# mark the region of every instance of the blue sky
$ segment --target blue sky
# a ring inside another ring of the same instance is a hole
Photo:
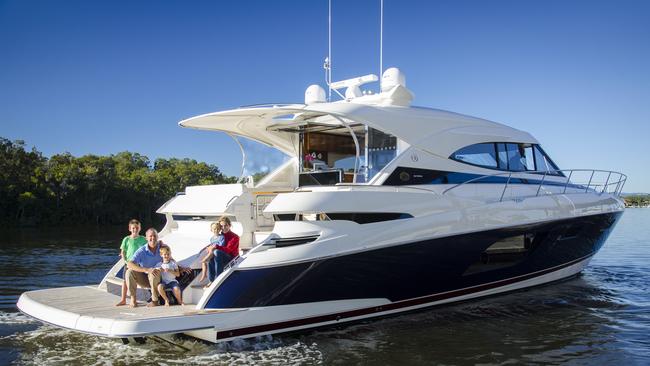
[[[327,1],[56,1],[0,0],[0,136],[13,140],[21,139],[48,155],[68,151],[75,155],[116,153],[128,149],[151,157],[186,157],[217,164],[226,174],[238,175],[240,163],[238,148],[225,135],[179,128],[176,122],[191,116],[248,104],[275,102],[301,102],[307,85],[323,82],[322,62],[327,53]],[[650,100],[650,1],[432,1],[384,0],[384,67],[397,66],[406,73],[408,87],[417,95],[413,104],[455,111],[503,123],[532,133],[561,168],[592,168],[621,171],[629,176],[625,192],[650,192]],[[333,79],[338,80],[379,71],[379,1],[333,1]]]

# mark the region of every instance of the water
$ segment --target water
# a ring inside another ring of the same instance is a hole
[[[208,364],[248,365],[324,364],[333,365],[366,364],[432,364],[453,365],[476,364],[546,364],[593,365],[608,364],[650,365],[650,209],[628,209],[606,244],[581,276],[564,282],[528,290],[336,329],[321,330],[295,335],[273,336],[225,344],[213,345],[187,339],[178,340],[188,351],[153,342],[142,345],[124,345],[119,341],[80,334],[40,324],[17,312],[15,304],[20,293],[31,289],[97,283],[117,257],[117,248],[124,228],[108,228],[83,232],[77,229],[41,231],[29,230],[0,234],[0,262],[5,270],[0,277],[0,364],[79,365],[122,365],[140,363],[167,365]]]

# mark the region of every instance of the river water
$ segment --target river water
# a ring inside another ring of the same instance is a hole
[[[0,364],[77,365],[122,365],[139,363],[169,365],[205,364],[264,365],[307,364],[345,365],[354,364],[382,365],[441,364],[445,365],[490,364],[650,365],[650,209],[628,209],[605,245],[580,277],[554,284],[518,292],[340,328],[311,331],[303,334],[272,336],[218,345],[207,344],[189,339],[178,340],[187,350],[152,342],[142,345],[123,345],[120,341],[80,334],[41,324],[19,313],[15,305],[20,293],[33,289],[98,283],[116,258],[119,241],[126,234],[122,228],[33,230],[0,233]]]

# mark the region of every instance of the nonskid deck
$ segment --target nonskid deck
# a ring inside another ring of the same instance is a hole
[[[41,321],[61,327],[90,334],[112,337],[134,337],[158,334],[179,333],[188,330],[197,330],[213,327],[219,322],[213,317],[226,313],[236,313],[242,309],[217,310],[197,310],[195,304],[149,307],[144,302],[139,302],[140,306],[132,308],[127,305],[118,307],[114,305],[119,301],[119,297],[95,286],[79,286],[77,287],[57,288],[25,292],[21,296],[17,305],[22,312]]]
[[[89,316],[101,318],[108,318],[118,320],[137,320],[175,316],[179,316],[195,309],[195,304],[176,305],[167,307],[165,306],[147,307],[145,302],[138,302],[138,307],[132,308],[127,305],[123,306],[114,306],[120,299],[119,297],[95,286],[80,286],[78,287],[56,288],[43,290],[31,291],[24,294],[36,302],[47,305],[53,308],[77,314],[80,316]]]

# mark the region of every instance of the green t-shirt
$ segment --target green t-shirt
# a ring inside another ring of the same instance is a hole
[[[124,238],[120,247],[120,249],[125,251],[126,256],[125,261],[129,261],[133,256],[134,253],[141,247],[147,244],[146,238],[140,235],[133,239],[130,235]]]

